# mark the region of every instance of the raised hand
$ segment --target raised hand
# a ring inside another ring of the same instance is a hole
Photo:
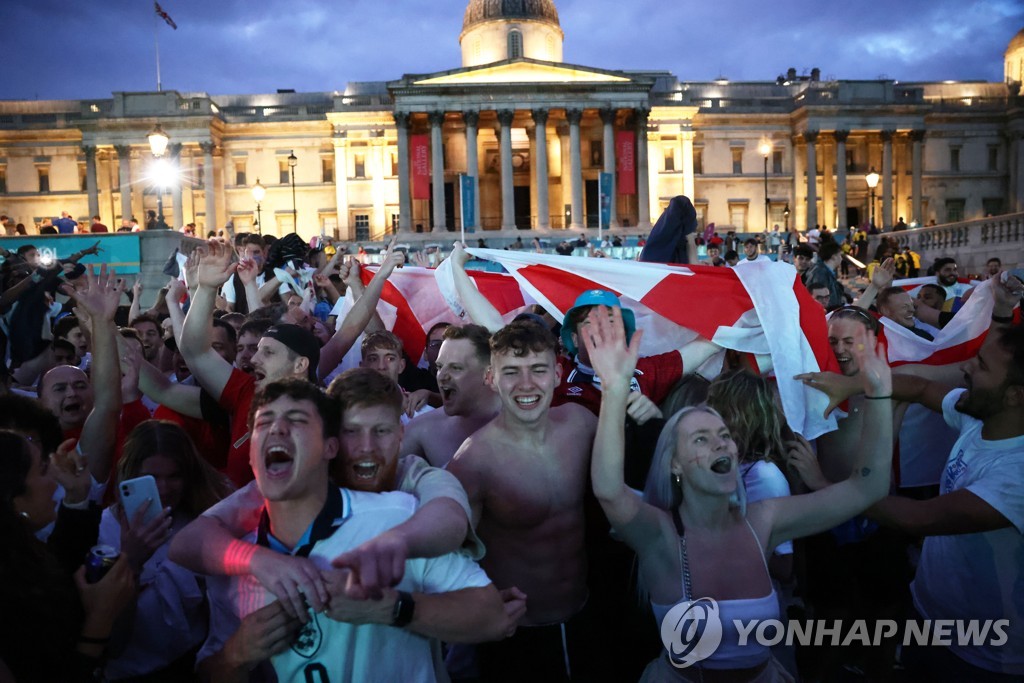
[[[93,245],[85,249],[80,252],[82,256],[88,255],[92,255],[97,254],[102,250],[99,245],[100,245],[100,241],[98,239]]]
[[[385,276],[389,276],[394,269],[403,267],[405,263],[405,252],[397,249],[398,236],[394,236],[391,240],[384,254],[380,269],[385,272]]]
[[[663,413],[654,402],[639,391],[631,391],[627,399],[627,415],[633,419],[638,425],[642,425],[650,420],[663,417]]]
[[[358,288],[362,286],[362,282],[360,276],[362,267],[359,261],[354,257],[350,256],[345,266],[342,270],[342,280],[345,285],[350,288],[354,287]]]
[[[829,402],[824,412],[826,418],[842,403],[861,390],[860,380],[856,377],[849,377],[833,372],[815,372],[813,373],[805,373],[794,376],[794,379],[802,382],[806,385],[825,393],[829,397]]]
[[[428,268],[432,266],[430,258],[424,251],[418,251],[412,254],[412,260],[414,264],[420,267]]]
[[[177,278],[171,278],[167,286],[167,292],[166,299],[169,305],[172,301],[174,305],[179,305],[187,293],[187,287],[185,282]]]
[[[786,461],[790,469],[796,472],[804,483],[810,490],[815,491],[830,485],[822,472],[816,455],[810,443],[802,435],[796,434],[794,440],[786,441]]]
[[[247,285],[252,282],[255,282],[260,270],[258,264],[254,261],[249,259],[245,259],[236,264],[235,272],[237,273],[243,285]]]
[[[56,451],[50,455],[50,462],[53,468],[54,478],[65,490],[65,499],[68,503],[77,504],[86,500],[91,489],[92,478],[85,459],[76,449],[77,439],[69,439],[62,442]]]
[[[62,285],[62,291],[66,294],[75,298],[78,308],[86,313],[88,317],[95,320],[112,321],[119,305],[125,285],[123,281],[118,279],[113,268],[108,270],[106,265],[102,265],[98,275],[94,273],[91,267],[86,268],[85,274],[86,280],[85,286],[75,289],[68,285]]]
[[[874,269],[871,280],[871,283],[880,291],[891,286],[896,272],[895,260],[891,257],[884,260],[879,266]]]
[[[634,333],[630,343],[626,345],[626,333],[622,318],[621,307],[594,306],[577,328],[580,343],[586,347],[590,357],[591,365],[601,380],[603,387],[618,385],[628,386],[636,366],[643,331],[638,330]]]
[[[461,242],[455,242],[451,253],[449,257],[454,265],[464,268],[466,264],[470,261],[472,257],[465,249],[465,245]]]
[[[206,244],[205,249],[201,247],[197,248],[199,259],[196,271],[197,283],[201,286],[218,289],[228,280],[235,271],[237,264],[232,262],[233,250],[226,245],[216,240],[209,240]]]
[[[875,334],[859,326],[854,336],[853,354],[857,361],[860,369],[858,374],[862,380],[862,388],[868,398],[892,397],[892,372],[887,360],[887,355],[884,347],[878,343]]]

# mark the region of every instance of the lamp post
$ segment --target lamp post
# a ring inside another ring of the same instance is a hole
[[[766,140],[761,142],[759,147],[759,151],[763,157],[764,165],[764,205],[765,227],[765,233],[769,233],[769,215],[770,201],[768,191],[768,159],[772,151],[772,146],[770,142]]]
[[[293,232],[297,233],[297,213],[295,187],[295,168],[297,164],[297,159],[293,150],[287,158],[290,174],[293,204]]]
[[[265,187],[260,182],[259,178],[257,178],[257,182],[251,189],[252,195],[257,205],[256,209],[257,217],[256,223],[258,234],[262,235],[261,207],[261,203],[265,197],[266,191]]]
[[[783,212],[786,232],[788,232],[788,221],[790,214],[790,208],[788,202],[787,202],[784,208]]]
[[[157,159],[163,156],[167,148],[170,139],[168,135],[157,122],[154,129],[147,134],[147,138],[152,154]],[[162,197],[164,189],[163,184],[163,178],[160,177],[157,184],[158,194],[157,220],[156,229],[168,229],[163,214],[163,202]]]
[[[865,180],[870,192],[870,222],[872,229],[875,225],[875,188],[877,187],[879,180],[879,175],[872,166],[869,173],[865,176]]]

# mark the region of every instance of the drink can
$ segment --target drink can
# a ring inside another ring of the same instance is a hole
[[[108,545],[95,545],[89,550],[85,563],[85,578],[87,583],[92,584],[97,583],[115,563],[119,554],[114,548]]]

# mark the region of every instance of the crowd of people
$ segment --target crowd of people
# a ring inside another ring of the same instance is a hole
[[[77,262],[98,247],[44,264],[31,246],[3,255],[0,319],[5,356],[0,383],[0,681],[653,681],[1020,680],[1024,673],[1024,330],[1018,319],[1024,283],[995,266],[989,274],[990,326],[981,348],[964,364],[890,367],[879,330],[891,322],[928,341],[956,320],[975,291],[959,281],[953,258],[934,262],[934,282],[907,293],[892,244],[883,240],[863,292],[850,292],[840,277],[847,250],[828,238],[793,248],[794,273],[821,307],[839,373],[811,372],[797,378],[827,396],[839,428],[810,441],[790,428],[771,369],[701,338],[663,353],[641,358],[638,320],[611,290],[582,291],[563,317],[532,304],[508,321],[478,289],[466,269],[472,256],[458,243],[447,257],[466,314],[426,328],[423,358],[411,357],[401,328],[386,329],[377,304],[406,255],[392,243],[372,275],[340,245],[246,234],[229,243],[213,239],[183,257],[151,308],[141,308],[141,291],[109,268],[85,268]],[[903,648],[893,639],[862,647],[754,643],[737,630],[737,622],[783,620],[1008,620],[1006,641]],[[695,662],[680,644],[679,610],[713,600],[724,624],[719,648]],[[130,506],[123,486],[151,476],[159,498]],[[752,239],[742,267],[775,268]],[[94,576],[94,545],[117,556]],[[696,370],[723,356],[720,373],[704,378]]]

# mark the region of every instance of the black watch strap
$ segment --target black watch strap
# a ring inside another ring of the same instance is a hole
[[[415,601],[410,593],[403,591],[398,591],[398,596],[393,611],[393,615],[392,626],[401,628],[409,624],[413,618],[415,606]]]

